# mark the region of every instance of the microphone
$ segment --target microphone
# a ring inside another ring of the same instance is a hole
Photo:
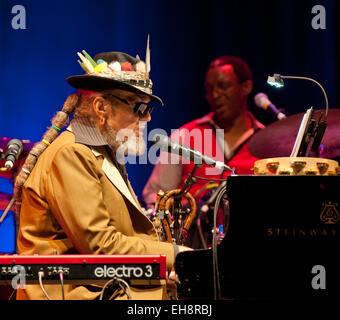
[[[152,139],[153,144],[157,144],[160,146],[160,150],[182,156],[187,159],[188,159],[196,164],[202,164],[202,163],[224,170],[229,170],[233,172],[235,171],[222,162],[213,159],[200,153],[200,152],[188,147],[186,147],[169,139],[167,136],[159,134],[155,134]]]
[[[13,139],[8,142],[6,152],[4,156],[5,162],[5,166],[7,169],[7,170],[11,169],[16,161],[18,160],[19,156],[23,150],[23,146],[22,142],[18,139]]]
[[[279,111],[273,103],[269,100],[268,96],[264,93],[259,93],[255,95],[254,99],[256,106],[257,106],[271,113],[275,116],[276,116],[278,120],[281,120],[286,118],[286,115]]]

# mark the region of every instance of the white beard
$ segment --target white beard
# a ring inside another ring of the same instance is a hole
[[[117,137],[121,142],[121,146],[117,149],[117,153],[128,155],[138,156],[143,154],[146,150],[146,143],[142,136],[137,136],[134,131],[125,129],[123,129],[118,132]]]
[[[137,136],[133,130],[129,129],[122,129],[117,132],[116,130],[111,128],[106,130],[102,133],[112,151],[115,152],[117,161],[121,164],[125,164],[125,160],[124,156],[130,155],[131,156],[139,156],[145,153],[146,149],[146,143],[142,136]],[[141,129],[145,128],[142,125]]]

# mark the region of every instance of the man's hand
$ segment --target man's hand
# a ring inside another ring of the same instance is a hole
[[[180,282],[179,281],[177,275],[174,270],[170,272],[170,276],[167,271],[167,274],[166,272],[167,280],[167,285],[168,289],[176,289],[176,284]],[[194,250],[192,248],[181,245],[179,245],[177,246],[178,250],[178,254],[180,252],[190,251]]]
[[[176,289],[176,286],[178,282],[179,284],[178,278],[175,272],[176,271],[171,271],[169,276],[168,272],[166,273],[167,279],[167,288],[171,290],[172,289]]]
[[[193,249],[192,248],[181,245],[178,245],[178,252],[193,251]]]

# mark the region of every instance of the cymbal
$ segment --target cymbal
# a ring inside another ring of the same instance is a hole
[[[270,124],[264,129],[257,132],[249,142],[249,152],[260,159],[266,158],[279,157],[289,157],[292,151],[300,126],[303,117],[305,113],[300,113]],[[323,158],[332,159],[340,157],[340,109],[329,109],[327,121],[327,127],[321,143],[324,148],[322,153],[319,157]],[[325,110],[314,110],[312,118],[318,121],[321,112],[325,112]]]
[[[21,140],[23,144],[23,151],[19,157],[18,161],[15,163],[13,168],[12,169],[5,171],[0,171],[0,177],[5,178],[11,179],[12,177],[12,170],[16,168],[20,162],[21,159],[22,161],[26,158],[27,154],[32,148],[34,145],[34,143],[28,140]],[[3,151],[3,153],[5,153],[7,145],[11,138],[5,137],[0,137],[0,147]],[[4,166],[5,162],[4,159],[0,159],[0,168]]]

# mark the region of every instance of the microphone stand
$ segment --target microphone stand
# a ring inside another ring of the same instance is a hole
[[[193,184],[197,181],[194,175],[197,169],[202,167],[202,164],[196,164],[195,162],[195,165],[192,171],[189,175],[187,179],[186,178],[183,184],[182,188],[178,196],[179,197],[186,193],[187,192],[189,192]]]

